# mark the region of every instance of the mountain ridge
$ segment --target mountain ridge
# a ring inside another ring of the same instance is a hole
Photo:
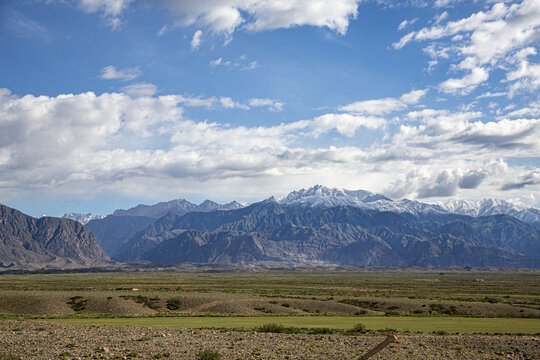
[[[33,218],[15,209],[0,204],[0,263],[2,267],[33,264],[40,266],[46,264],[57,262],[88,264],[100,263],[109,261],[109,257],[104,253],[94,236],[85,226],[74,220],[50,217]]]

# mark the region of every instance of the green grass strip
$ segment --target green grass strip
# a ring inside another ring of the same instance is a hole
[[[181,329],[188,328],[253,328],[270,323],[277,323],[282,325],[303,328],[313,328],[317,327],[339,329],[349,329],[360,322],[370,330],[383,330],[389,328],[399,331],[406,331],[428,333],[436,331],[445,331],[449,333],[477,333],[532,334],[540,333],[540,319],[510,318],[429,317],[375,317],[307,316],[251,317],[169,317],[157,318],[153,317],[125,318],[81,318],[47,319],[46,321],[74,324],[91,325],[132,326]]]

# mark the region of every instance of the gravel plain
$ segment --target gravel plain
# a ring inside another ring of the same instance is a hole
[[[207,349],[218,351],[224,359],[356,359],[383,340],[385,336],[364,335],[358,336],[334,335],[283,334],[222,330],[183,330],[128,327],[93,326],[62,324],[30,320],[0,320],[0,359],[193,359],[197,359],[200,351]],[[477,335],[397,335],[402,342],[392,344],[371,359],[540,359],[540,336]]]

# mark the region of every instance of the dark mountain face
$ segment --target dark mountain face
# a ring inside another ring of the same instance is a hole
[[[156,262],[173,263],[189,262],[230,264],[271,261],[305,264],[332,264],[348,266],[525,266],[540,266],[538,230],[511,217],[493,217],[475,218],[451,215],[447,217],[438,214],[438,219],[429,219],[389,212],[367,211],[355,207],[341,206],[329,208],[284,205],[268,200],[242,209],[207,213],[189,213],[183,216],[170,213],[158,220],[141,232],[133,236],[119,252],[117,258],[123,260],[148,260]]]
[[[80,263],[93,263],[106,261],[110,258],[103,252],[92,233],[83,225],[73,220],[48,217],[37,219],[0,204],[0,263],[6,266],[13,264],[43,264],[59,259],[63,259]]]
[[[227,204],[219,204],[209,200],[206,200],[202,203],[198,205],[190,202],[184,199],[177,199],[166,202],[162,202],[152,205],[138,205],[127,210],[117,210],[112,214],[115,216],[142,216],[157,219],[162,217],[171,212],[179,215],[183,215],[190,212],[208,212],[218,210],[230,210],[242,208],[243,205],[235,201]]]
[[[144,229],[155,221],[153,218],[141,216],[118,216],[110,215],[102,219],[96,219],[89,221],[86,225],[94,235],[102,248],[110,257],[116,255],[119,249],[126,244],[127,240],[137,233]]]

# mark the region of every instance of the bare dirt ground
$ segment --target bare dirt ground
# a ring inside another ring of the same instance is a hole
[[[157,329],[134,327],[118,327],[71,325],[24,320],[0,320],[0,359],[153,359],[197,359],[198,352],[205,349],[217,350],[226,359],[357,359],[365,352],[383,340],[385,336],[308,335],[304,334],[281,334],[246,332],[223,330],[185,330]],[[372,359],[540,359],[540,337],[536,336],[436,335],[398,335],[405,342],[392,344]]]

